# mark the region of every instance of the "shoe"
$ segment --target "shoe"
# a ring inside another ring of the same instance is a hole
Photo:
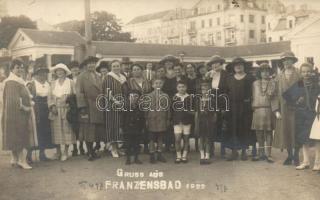
[[[289,157],[284,161],[283,165],[292,165],[293,159],[290,157]]]
[[[293,161],[295,166],[299,166],[300,164],[300,162],[299,157],[295,157]]]
[[[211,164],[211,163],[210,159],[204,159],[204,163],[207,165]]]
[[[111,154],[113,158],[119,158],[119,155],[117,151],[115,150],[111,150]]]
[[[302,163],[302,164],[296,167],[296,170],[300,170],[309,169],[310,167],[310,165],[306,163]]]
[[[131,163],[130,155],[129,157],[128,155],[125,163],[125,165],[130,165]]]
[[[66,161],[68,157],[66,154],[63,154],[60,159],[62,161]]]
[[[236,152],[232,152],[231,156],[227,158],[227,161],[232,161],[237,160],[239,155],[238,152],[234,151]]]
[[[157,158],[158,161],[165,163],[167,162],[165,158],[163,157],[162,153],[159,152]]]
[[[20,152],[18,156],[18,160],[17,165],[23,169],[27,169],[29,170],[33,168],[28,164],[26,160],[26,157],[23,152],[24,151]]]
[[[260,161],[260,158],[256,156],[254,156],[254,158],[253,156],[251,160],[255,162],[256,161]]]
[[[96,159],[93,154],[89,154],[88,157],[88,161],[92,161],[96,160]]]
[[[205,164],[205,159],[200,159],[200,165],[205,165],[206,163]]]
[[[247,156],[246,152],[242,152],[241,155],[241,160],[243,161],[247,161],[248,160],[248,156]]]
[[[72,157],[74,157],[78,156],[78,150],[76,149],[72,151]]]
[[[272,157],[270,155],[268,158],[267,156],[265,160],[269,163],[274,163],[274,161]]]
[[[19,166],[17,164],[18,160],[18,156],[14,153],[12,153],[10,163],[12,167],[14,167]]]
[[[175,163],[176,164],[180,164],[181,162],[181,158],[176,158]]]
[[[135,164],[139,164],[139,165],[144,163],[137,158],[139,157],[135,157],[134,162]]]
[[[188,159],[186,158],[182,158],[181,161],[183,163],[188,163]]]
[[[81,148],[80,146],[79,150],[80,148],[80,155],[85,155],[85,151],[82,146],[82,148]]]
[[[150,156],[150,162],[151,164],[155,164],[156,163],[155,154],[156,153],[151,153]]]
[[[45,156],[47,155],[40,155],[39,158],[40,161],[50,161],[50,159]]]
[[[312,170],[315,171],[320,171],[320,164],[315,164]]]

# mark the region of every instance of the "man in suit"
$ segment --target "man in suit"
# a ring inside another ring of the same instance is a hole
[[[123,57],[121,63],[121,68],[122,72],[121,72],[127,79],[131,77],[131,68],[132,62],[129,57]]]
[[[96,64],[99,58],[93,57],[88,57],[83,64],[85,67],[84,71],[80,74],[77,80],[76,87],[76,93],[78,106],[80,114],[80,139],[85,140],[88,151],[89,161],[92,161],[99,157],[98,156],[93,148],[93,143],[96,142],[96,147],[100,148],[100,142],[104,140],[104,119],[103,112],[98,110],[96,103],[96,100],[99,95],[102,94],[102,77],[96,71]]]

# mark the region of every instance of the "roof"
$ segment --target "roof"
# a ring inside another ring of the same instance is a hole
[[[152,20],[160,19],[162,18],[171,12],[173,10],[165,10],[167,11],[163,11],[150,14],[138,16],[131,20],[128,24],[135,24],[144,22]]]
[[[248,45],[228,47],[219,47],[201,46],[179,45],[148,44],[137,43],[119,42],[95,41],[94,40],[93,44],[96,48],[96,53],[103,55],[114,56],[143,57],[162,57],[166,55],[170,54],[178,56],[182,53],[187,57],[204,57],[206,58],[216,54],[226,58],[231,58],[239,56],[243,56],[243,57],[263,55],[279,54],[285,51],[290,50],[290,42],[286,41],[260,44],[256,45]]]
[[[20,30],[24,32],[34,43],[39,44],[63,45],[68,46],[76,46],[85,42],[85,40],[79,33],[71,31],[45,31],[33,29],[28,29],[22,28],[18,30]]]

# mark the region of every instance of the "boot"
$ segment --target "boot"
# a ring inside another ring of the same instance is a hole
[[[156,153],[151,153],[150,156],[150,162],[151,164],[155,164],[156,163],[155,154]]]
[[[125,165],[130,165],[131,164],[131,160],[130,155],[127,154],[126,158],[127,156],[126,160]]]
[[[11,154],[11,159],[10,163],[12,167],[18,166],[17,165],[18,161],[18,155],[16,151],[12,151]]]
[[[242,150],[241,156],[241,160],[244,161],[248,160],[248,156],[247,155],[246,150]]]
[[[286,157],[288,158],[284,161],[283,165],[292,165],[292,161],[293,161],[292,157]]]
[[[81,140],[79,146],[80,155],[85,155],[85,151],[83,147],[83,143]]]
[[[61,161],[66,161],[68,158],[68,147],[69,146],[65,145],[64,151],[61,156]]]
[[[144,144],[144,152],[143,150],[144,154],[148,154],[149,153],[148,144]]]
[[[26,161],[29,165],[30,164],[33,163],[32,158],[32,150],[27,150]]]
[[[25,169],[32,169],[32,167],[28,164],[26,160],[26,156],[23,151],[22,149],[18,155],[18,160],[17,165],[22,168]]]
[[[44,150],[40,150],[39,156],[39,160],[42,161],[48,161],[51,159],[48,159],[46,155]]]
[[[232,161],[237,160],[239,155],[237,151],[236,150],[232,150],[232,152],[231,156],[227,158],[227,161]]]
[[[293,161],[295,166],[299,166],[300,165],[299,154],[299,150],[295,150],[294,157],[293,156]]]
[[[134,158],[134,163],[137,164],[143,164],[142,161],[139,160],[138,155],[137,153]]]
[[[78,154],[77,144],[73,144],[72,157],[76,157]]]
[[[161,162],[166,163],[167,162],[165,158],[164,157],[161,152],[158,152],[157,160]]]

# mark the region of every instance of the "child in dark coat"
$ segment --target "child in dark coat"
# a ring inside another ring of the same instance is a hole
[[[145,120],[144,119],[144,114],[139,108],[139,99],[141,95],[141,93],[137,90],[131,90],[129,93],[128,101],[127,106],[127,111],[124,116],[123,123],[123,129],[126,146],[126,154],[127,156],[125,165],[130,165],[131,163],[131,156],[134,156],[134,163],[138,164],[142,164],[142,163],[138,158],[139,153],[140,149],[139,143],[140,143],[142,135],[142,131],[144,127]]]

